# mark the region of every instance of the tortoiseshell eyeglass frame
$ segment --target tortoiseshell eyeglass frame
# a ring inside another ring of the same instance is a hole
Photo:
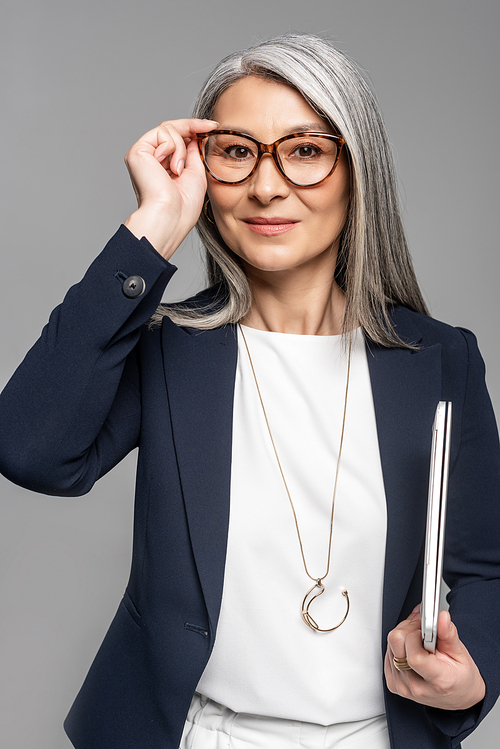
[[[273,143],[267,144],[261,142],[248,134],[238,131],[222,129],[219,129],[204,133],[198,133],[196,136],[200,155],[205,168],[214,179],[221,184],[230,185],[238,185],[244,183],[254,174],[257,169],[263,154],[270,153],[277,168],[286,181],[295,186],[306,188],[311,187],[315,187],[321,184],[332,175],[339,161],[342,149],[345,143],[344,137],[337,135],[322,132],[310,131],[300,132],[287,135],[277,140]],[[278,157],[277,150],[278,146],[286,140],[299,138],[310,136],[323,138],[337,142],[338,145],[336,159],[329,173],[318,182],[305,184],[299,183],[292,180],[286,175]],[[221,134],[240,136],[258,145],[258,155],[254,166],[250,173],[243,179],[233,182],[222,180],[213,173],[206,162],[203,149],[203,141],[207,136]]]

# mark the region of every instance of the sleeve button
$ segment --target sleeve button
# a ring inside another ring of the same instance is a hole
[[[144,293],[146,286],[145,282],[143,278],[139,276],[129,276],[124,280],[122,287],[123,292],[127,297],[132,298],[136,298],[140,296]]]

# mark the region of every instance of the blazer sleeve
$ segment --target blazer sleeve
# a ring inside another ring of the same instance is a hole
[[[453,737],[452,745],[456,746],[465,739],[492,708],[500,692],[500,449],[496,422],[485,382],[485,368],[474,336],[470,331],[461,330],[466,346],[468,366],[463,407],[456,415],[460,429],[458,453],[450,472],[444,565],[444,578],[450,589],[448,596],[451,616],[458,629],[459,635],[480,670],[486,685],[486,694],[483,701],[469,710],[452,712],[428,708],[431,719],[446,734]]]
[[[109,470],[137,445],[140,425],[140,395],[135,347],[145,325],[160,302],[165,286],[177,268],[163,259],[144,237],[139,241],[123,224],[90,267],[81,282],[71,288],[62,303],[53,312],[40,337],[16,371],[0,396],[0,471],[10,480],[32,491],[63,496],[82,495],[89,491],[97,479]],[[123,282],[131,276],[139,276],[145,284],[144,293],[134,298],[124,294]]]

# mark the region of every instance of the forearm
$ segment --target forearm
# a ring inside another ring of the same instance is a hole
[[[138,241],[125,227],[121,227],[89,269],[80,283],[70,289],[63,303],[55,309],[40,338],[29,352],[0,397],[0,470],[11,480],[33,490],[57,494],[79,494],[89,490],[101,472],[103,461],[110,463],[109,451],[114,438],[106,422],[119,392],[123,369],[127,358],[137,342],[141,329],[159,304],[166,283],[174,271],[144,240]],[[140,276],[145,282],[145,292],[137,298],[126,296],[122,289],[123,279],[130,276]],[[132,383],[123,383],[119,396],[135,404],[121,415],[135,417],[137,396]],[[133,441],[133,427],[126,424],[127,446]],[[119,454],[127,447],[120,444]]]

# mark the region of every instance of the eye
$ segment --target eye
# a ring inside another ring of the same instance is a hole
[[[296,157],[302,160],[314,158],[322,153],[321,149],[317,145],[306,143],[302,143],[295,147],[290,154],[292,157]]]
[[[235,145],[224,148],[224,152],[231,158],[237,160],[244,160],[252,157],[250,150],[246,147],[242,145]]]

